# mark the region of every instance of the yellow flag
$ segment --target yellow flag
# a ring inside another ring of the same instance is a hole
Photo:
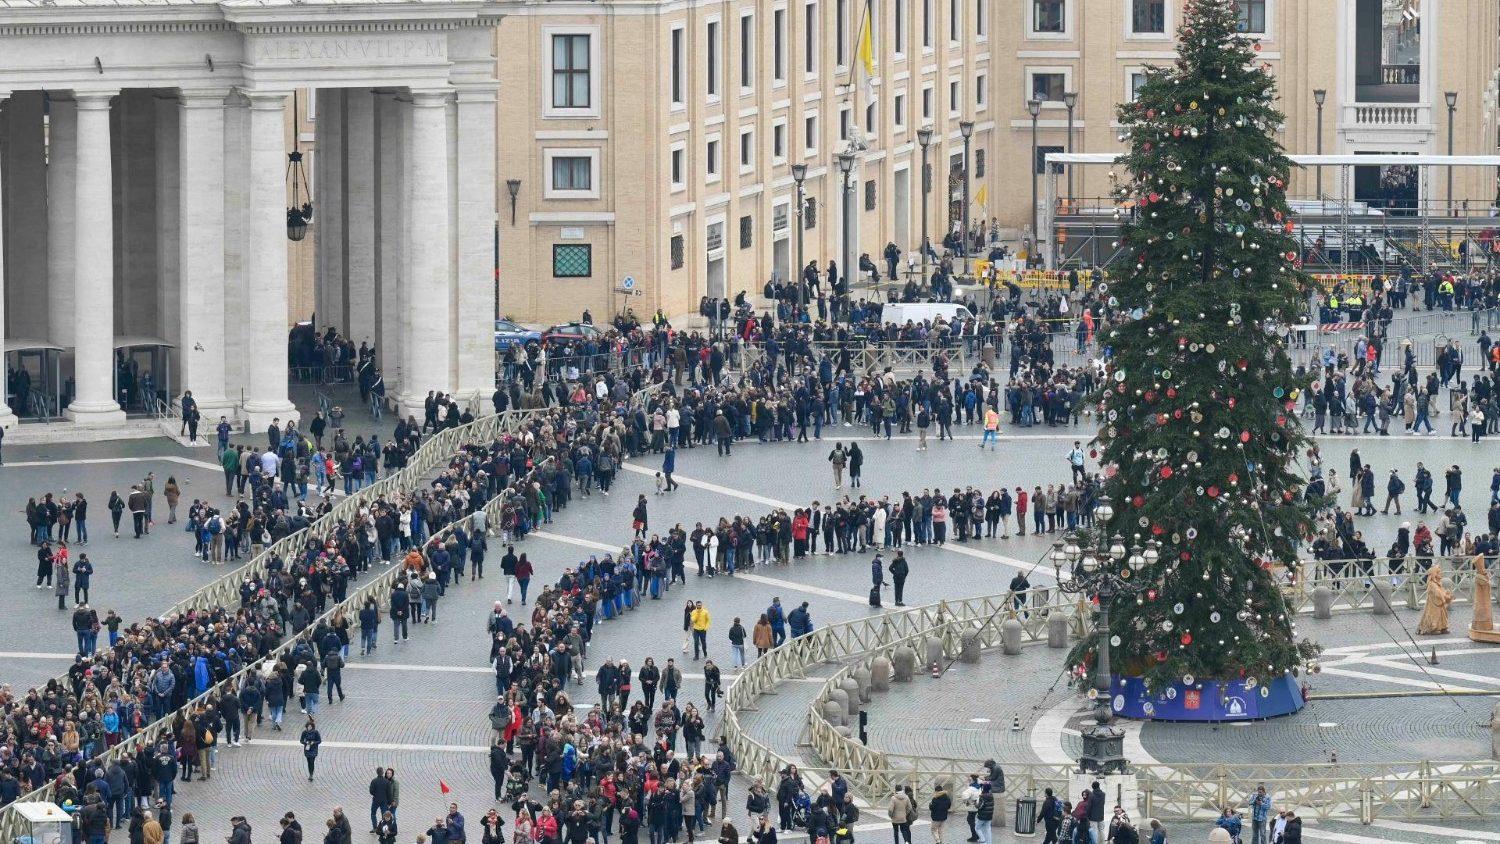
[[[871,10],[870,3],[867,1],[860,21],[856,57],[864,71],[864,94],[867,102],[873,101],[875,96],[873,87],[874,65],[874,54],[872,33]]]
[[[987,199],[987,185],[982,184],[974,195],[973,204],[982,207],[986,207]]]

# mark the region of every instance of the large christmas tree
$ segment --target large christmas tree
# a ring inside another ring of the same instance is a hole
[[[1149,72],[1137,101],[1118,108],[1128,150],[1115,173],[1117,202],[1131,209],[1121,235],[1122,265],[1105,294],[1126,317],[1106,338],[1113,354],[1097,406],[1106,491],[1115,507],[1106,529],[1133,544],[1160,542],[1160,555],[1137,574],[1152,590],[1114,600],[1110,632],[1116,673],[1143,677],[1151,690],[1208,679],[1274,681],[1316,656],[1316,646],[1298,640],[1270,567],[1295,564],[1295,540],[1309,520],[1295,463],[1304,439],[1294,408],[1300,385],[1286,352],[1282,328],[1296,318],[1311,280],[1298,269],[1292,219],[1285,199],[1291,165],[1273,135],[1284,119],[1275,107],[1271,68],[1257,59],[1258,46],[1239,33],[1232,0],[1188,0],[1179,32],[1176,65]],[[1095,641],[1090,638],[1074,652],[1074,664],[1091,671]]]

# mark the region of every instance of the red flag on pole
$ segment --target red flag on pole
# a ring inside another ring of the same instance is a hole
[[[446,784],[446,782],[440,779],[440,792],[445,795],[449,794],[451,792],[451,788]]]

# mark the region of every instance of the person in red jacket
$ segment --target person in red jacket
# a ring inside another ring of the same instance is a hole
[[[1029,494],[1021,487],[1016,487],[1015,511],[1018,527],[1018,536],[1026,536],[1026,517],[1029,506]]]

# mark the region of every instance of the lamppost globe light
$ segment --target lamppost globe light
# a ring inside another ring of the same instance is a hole
[[[1455,108],[1458,96],[1458,91],[1447,91],[1445,94],[1445,100],[1448,108],[1451,109]]]
[[[1314,100],[1316,105],[1320,107],[1324,105],[1326,101],[1327,91],[1320,88],[1313,91]]]
[[[1077,92],[1068,91],[1064,93],[1063,98],[1065,106],[1070,109],[1074,108],[1077,102],[1078,96]]]
[[[797,163],[790,166],[791,174],[795,181],[800,182],[804,181],[807,173],[807,165],[804,163]]]
[[[1033,117],[1038,116],[1041,110],[1041,101],[1035,97],[1027,101],[1027,105],[1028,113]]]
[[[1067,538],[1064,551],[1066,558],[1069,562],[1075,562],[1079,559],[1081,551],[1077,543],[1076,535],[1069,534]]]
[[[1052,548],[1049,554],[1049,558],[1055,567],[1060,567],[1069,560],[1062,540],[1057,540],[1052,544]]]
[[[919,144],[924,147],[929,146],[932,141],[934,130],[928,125],[917,130],[917,136]]]
[[[1159,544],[1158,540],[1152,540],[1148,543],[1143,555],[1144,559],[1147,564],[1153,565],[1160,559]]]
[[[959,126],[961,137],[966,138],[971,137],[974,129],[974,122],[972,121],[964,120],[959,122]]]
[[[1116,561],[1123,559],[1126,555],[1127,551],[1121,535],[1117,533],[1113,538],[1108,550],[1109,556]]]
[[[1114,513],[1113,508],[1107,497],[1101,497],[1095,509],[1095,515],[1097,519],[1103,522],[1108,522],[1112,517]]]
[[[838,167],[843,174],[848,175],[852,170],[855,162],[855,158],[853,154],[848,152],[840,153],[836,156]]]
[[[1145,561],[1140,544],[1132,546],[1128,560],[1128,564],[1131,570],[1139,572],[1144,566]]]
[[[1098,560],[1093,550],[1088,550],[1083,552],[1081,563],[1083,569],[1086,573],[1093,574],[1098,568]]]

